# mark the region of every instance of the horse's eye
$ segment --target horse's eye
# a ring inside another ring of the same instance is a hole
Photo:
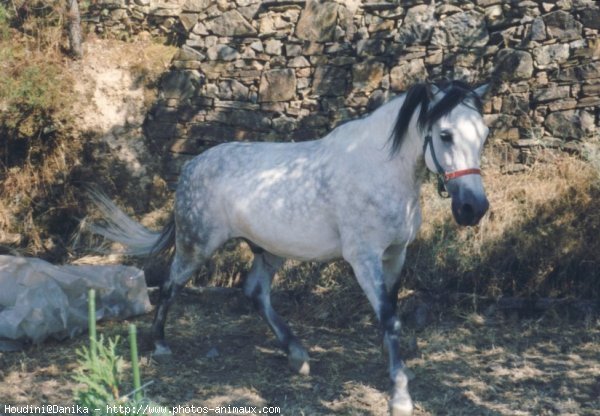
[[[451,132],[447,131],[442,131],[440,134],[440,138],[443,142],[448,143],[452,143],[453,139],[453,136]]]

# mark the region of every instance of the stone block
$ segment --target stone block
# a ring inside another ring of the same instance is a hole
[[[209,31],[220,36],[230,36],[234,37],[239,36],[255,36],[257,33],[253,26],[236,10],[230,10],[212,20],[205,23]]]
[[[372,91],[378,87],[384,75],[385,69],[385,65],[381,62],[373,60],[369,60],[355,64],[352,68],[352,83],[354,89],[362,91]]]
[[[501,79],[514,81],[519,80],[525,80],[531,78],[534,69],[533,66],[533,59],[530,53],[525,51],[507,48],[499,51],[497,55],[495,74],[501,78]]]
[[[582,30],[582,24],[576,20],[572,13],[560,10],[546,14],[543,19],[550,37],[558,39],[562,42],[581,38]]]
[[[488,31],[486,27],[484,15],[475,11],[465,12],[454,14],[442,20],[435,28],[431,40],[431,44],[437,46],[445,48],[452,47],[482,47],[486,45],[489,39]]]
[[[424,61],[420,59],[416,59],[409,62],[403,62],[398,65],[393,67],[390,72],[390,82],[392,90],[397,91],[405,91],[413,84],[425,80],[428,76],[427,71],[424,65]]]
[[[324,42],[333,41],[335,29],[337,22],[338,8],[338,4],[334,2],[326,2],[322,3],[316,0],[308,0],[305,7],[300,15],[296,28],[295,35],[300,39],[309,41]]]
[[[337,96],[346,94],[347,84],[347,70],[341,67],[326,65],[318,66],[315,70],[313,81],[313,94],[319,96]]]
[[[287,101],[293,99],[296,93],[296,80],[295,71],[290,68],[285,69],[279,69],[264,71],[261,78],[259,89],[259,102]]]

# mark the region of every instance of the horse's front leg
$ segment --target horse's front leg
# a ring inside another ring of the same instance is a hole
[[[394,387],[389,405],[392,416],[412,416],[413,406],[408,390],[408,378],[404,370],[405,366],[400,356],[399,342],[401,325],[396,312],[396,300],[392,292],[397,293],[397,284],[388,290],[386,283],[386,276],[383,265],[383,254],[365,252],[345,253],[345,258],[352,266],[359,284],[365,293],[375,312],[382,330],[384,343],[389,353],[389,374]]]

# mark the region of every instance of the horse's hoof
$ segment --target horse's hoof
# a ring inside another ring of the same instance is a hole
[[[310,373],[309,356],[306,350],[301,346],[299,342],[294,340],[289,343],[288,348],[288,362],[291,368],[296,372],[301,375],[307,376]]]
[[[389,403],[390,407],[390,416],[412,416],[413,412],[413,405],[410,397],[406,397],[402,398],[398,397],[394,397]]]
[[[407,367],[397,372],[394,378],[394,385],[392,397],[389,403],[391,416],[411,416],[413,413],[413,404],[408,389],[408,382],[409,378],[406,373]]]
[[[153,356],[157,358],[162,357],[167,357],[173,354],[169,346],[164,342],[155,342],[155,349],[153,353]]]

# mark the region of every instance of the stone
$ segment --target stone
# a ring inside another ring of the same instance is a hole
[[[588,28],[595,29],[600,29],[600,7],[590,8],[585,9],[581,11],[580,16],[580,20],[583,25]]]
[[[355,64],[352,68],[352,78],[353,88],[360,91],[371,91],[379,87],[379,85],[384,75],[385,65],[381,62],[373,60],[369,60]]]
[[[550,113],[546,118],[544,125],[553,136],[564,139],[577,139],[582,137],[584,133],[581,125],[581,121],[578,113],[574,110],[569,110],[565,111],[558,111]]]
[[[407,12],[407,14],[400,27],[398,34],[394,41],[404,44],[411,44],[427,42],[430,38],[433,32],[436,22],[434,14],[434,7],[426,5],[420,5],[410,8]]]
[[[507,80],[523,80],[531,78],[534,69],[533,66],[533,58],[529,52],[507,48],[501,50],[498,52],[495,70],[495,74],[501,78]]]
[[[376,56],[384,54],[387,50],[385,40],[376,38],[374,39],[362,39],[357,42],[357,52],[359,56]]]
[[[209,31],[217,35],[224,36],[250,36],[258,34],[251,24],[236,10],[230,10],[210,21],[205,23]]]
[[[196,13],[180,13],[179,17],[181,24],[185,30],[189,32],[191,30],[194,28],[198,21],[198,14]]]
[[[183,11],[180,5],[176,3],[160,2],[155,3],[151,3],[151,8],[149,14],[154,16],[169,17],[177,17]]]
[[[173,58],[173,60],[178,61],[203,61],[206,57],[202,53],[191,47],[187,45],[183,45],[177,52]]]
[[[550,37],[559,39],[562,42],[581,38],[582,28],[582,24],[576,20],[572,14],[565,11],[560,10],[546,14],[543,19]]]
[[[326,65],[316,67],[314,75],[312,93],[318,96],[340,96],[346,94],[347,84],[347,70],[341,67]]]
[[[195,95],[200,86],[202,80],[200,74],[196,71],[169,71],[161,78],[160,85],[160,91],[159,98],[164,100],[175,99],[181,101],[187,100]]]
[[[270,55],[281,55],[282,49],[282,43],[280,40],[274,39],[270,39],[265,42],[264,43],[265,52]]]
[[[265,113],[258,111],[251,111],[239,109],[233,109],[228,111],[227,109],[220,108],[216,111],[211,112],[206,115],[206,121],[211,122],[216,122],[224,124],[228,126],[241,127],[246,129],[258,131],[261,130],[266,130],[270,128],[270,121]]]
[[[566,62],[569,58],[570,48],[568,44],[559,43],[557,44],[544,45],[537,48],[533,48],[532,53],[537,67],[541,69],[545,69],[549,67],[557,67],[558,64]]]
[[[193,12],[198,13],[203,11],[208,8],[211,4],[213,0],[186,0],[182,6],[182,10],[186,12]]]
[[[248,99],[249,88],[235,79],[230,80],[226,80],[222,81],[218,84],[218,97],[223,100],[227,100],[244,101]]]
[[[548,88],[544,88],[538,89],[533,91],[533,100],[539,102],[543,102],[569,98],[570,94],[570,88],[568,85],[564,86],[559,86],[554,83],[549,84]]]
[[[483,47],[487,44],[489,37],[485,22],[485,16],[475,11],[469,11],[451,15],[440,22],[434,30],[431,40],[431,44],[440,47]]]
[[[404,62],[392,68],[390,72],[390,82],[392,90],[397,91],[406,91],[413,83],[424,81],[428,76],[427,71],[424,65],[424,61],[420,59],[416,59],[409,62]]]
[[[272,120],[272,126],[276,131],[284,133],[288,133],[292,132],[297,129],[298,123],[296,119],[291,117],[285,116],[281,116],[276,118]]]
[[[591,79],[595,79],[600,78],[600,62],[591,62],[577,66],[564,68],[557,70],[551,75],[560,81],[567,81],[571,82]]]
[[[259,102],[268,102],[287,101],[293,99],[296,94],[296,80],[295,71],[292,69],[276,69],[274,70],[264,71],[261,77],[259,89]]]
[[[221,61],[232,61],[238,59],[240,55],[238,51],[227,45],[218,44],[207,49],[207,55],[209,60],[214,61],[216,60]]]
[[[296,57],[302,54],[302,46],[298,44],[289,44],[289,43],[285,45],[285,53],[287,57]]]
[[[290,60],[289,61],[287,66],[291,68],[297,68],[310,67],[310,64],[307,59],[303,56],[298,56],[296,57],[295,57]]]
[[[322,42],[333,41],[334,34],[337,21],[338,9],[338,4],[334,2],[329,2],[321,3],[316,0],[308,0],[301,14],[297,24],[295,34],[299,39],[311,41]]]
[[[533,41],[542,41],[546,40],[547,36],[546,31],[546,27],[544,21],[541,17],[536,17],[532,22],[530,28],[530,39]]]

